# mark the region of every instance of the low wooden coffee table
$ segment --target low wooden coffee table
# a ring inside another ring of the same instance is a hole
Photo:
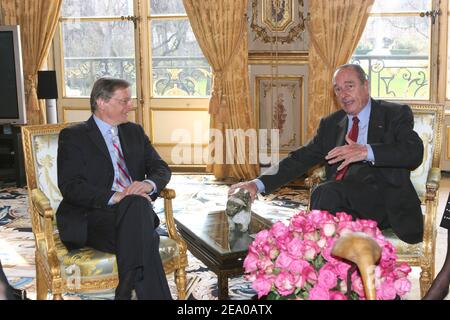
[[[194,256],[200,260],[218,276],[218,299],[228,299],[228,277],[243,274],[243,262],[248,250],[249,246],[254,239],[252,235],[263,229],[269,228],[271,224],[269,220],[267,220],[253,213],[248,232],[240,232],[239,230],[229,231],[227,217],[224,211],[212,211],[204,213],[199,212],[195,213],[179,213],[174,216],[176,224],[180,233],[186,242],[189,249]]]

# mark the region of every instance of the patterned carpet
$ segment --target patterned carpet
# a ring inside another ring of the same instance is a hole
[[[10,283],[17,288],[26,289],[29,297],[35,299],[35,294],[34,237],[31,231],[31,222],[27,210],[27,189],[13,188],[2,188],[0,192],[0,259]],[[174,215],[182,214],[186,212],[199,212],[199,210],[224,210],[228,185],[215,181],[213,177],[208,175],[173,175],[169,187],[176,190],[177,196],[173,203]],[[307,192],[301,187],[281,188],[278,193],[267,198],[260,197],[251,208],[269,220],[285,220],[301,209],[307,198]],[[210,300],[217,299],[217,276],[207,268],[204,264],[189,253],[189,265],[187,269],[188,287],[188,299],[201,300]],[[229,279],[229,288],[230,299],[238,300],[251,298],[255,293],[248,282],[242,276]],[[113,292],[108,291],[87,295],[66,295],[64,299],[113,299]],[[162,201],[158,199],[155,203],[155,211],[160,217],[163,212]],[[176,290],[170,274],[168,280],[171,290],[176,298]]]

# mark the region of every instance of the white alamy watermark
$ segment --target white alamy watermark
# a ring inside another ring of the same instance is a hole
[[[218,129],[203,128],[201,122],[195,122],[193,131],[181,128],[173,131],[171,137],[171,141],[176,144],[173,148],[171,154],[171,160],[173,164],[268,164],[272,165],[278,163],[279,159],[279,129],[249,129],[245,131],[241,129],[226,129],[224,132]],[[203,141],[210,141],[206,146],[201,143]]]

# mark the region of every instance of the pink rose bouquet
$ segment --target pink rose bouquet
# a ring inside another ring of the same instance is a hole
[[[254,241],[249,247],[248,254],[244,261],[244,266],[247,279],[252,282],[252,286],[256,291],[259,298],[264,297],[270,299],[347,300],[347,275],[351,266],[350,262],[331,256],[331,250],[334,243],[342,234],[353,232],[363,232],[373,237],[382,249],[380,261],[375,268],[376,294],[378,300],[389,300],[403,297],[411,290],[411,284],[407,277],[411,270],[407,263],[396,264],[397,257],[393,245],[384,238],[375,221],[359,219],[353,222],[351,216],[343,212],[333,215],[326,211],[313,210],[308,213],[303,211],[292,217],[288,226],[281,222],[277,222],[268,230],[263,230],[258,233]],[[351,284],[350,299],[358,300],[365,299],[365,295],[361,277],[356,269],[351,275]]]

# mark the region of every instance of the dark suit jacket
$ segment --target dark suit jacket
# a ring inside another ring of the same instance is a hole
[[[113,164],[104,139],[92,116],[85,122],[68,127],[62,130],[59,135],[57,168],[58,174],[58,185],[63,197],[62,201],[57,211],[57,224],[61,239],[66,246],[74,248],[85,246],[87,239],[87,216],[89,210],[107,208],[109,200],[115,192],[111,190],[113,184],[114,176]],[[170,180],[171,174],[169,167],[160,157],[145,134],[141,126],[130,122],[118,126],[119,137],[127,168],[133,181],[152,180],[156,185],[158,192],[162,190]]]
[[[376,160],[373,165],[369,163],[363,164],[376,170],[379,184],[384,193],[380,195],[367,195],[371,196],[384,197],[388,217],[391,226],[399,238],[409,243],[416,243],[422,241],[423,233],[423,220],[418,196],[410,180],[410,171],[419,166],[423,159],[423,142],[413,129],[414,123],[412,112],[408,105],[401,105],[372,99],[368,133],[368,142],[371,146]],[[272,174],[264,174],[258,178],[265,184],[265,192],[269,193],[297,177],[303,175],[312,166],[322,163],[326,165],[327,180],[335,180],[336,171],[339,164],[329,165],[324,161],[324,157],[332,148],[345,144],[345,135],[347,131],[348,119],[344,111],[340,110],[322,119],[315,137],[306,145],[292,152],[275,167],[271,168]],[[349,168],[346,175],[351,175],[361,164],[354,163]],[[359,181],[364,181],[365,176],[358,176]]]

